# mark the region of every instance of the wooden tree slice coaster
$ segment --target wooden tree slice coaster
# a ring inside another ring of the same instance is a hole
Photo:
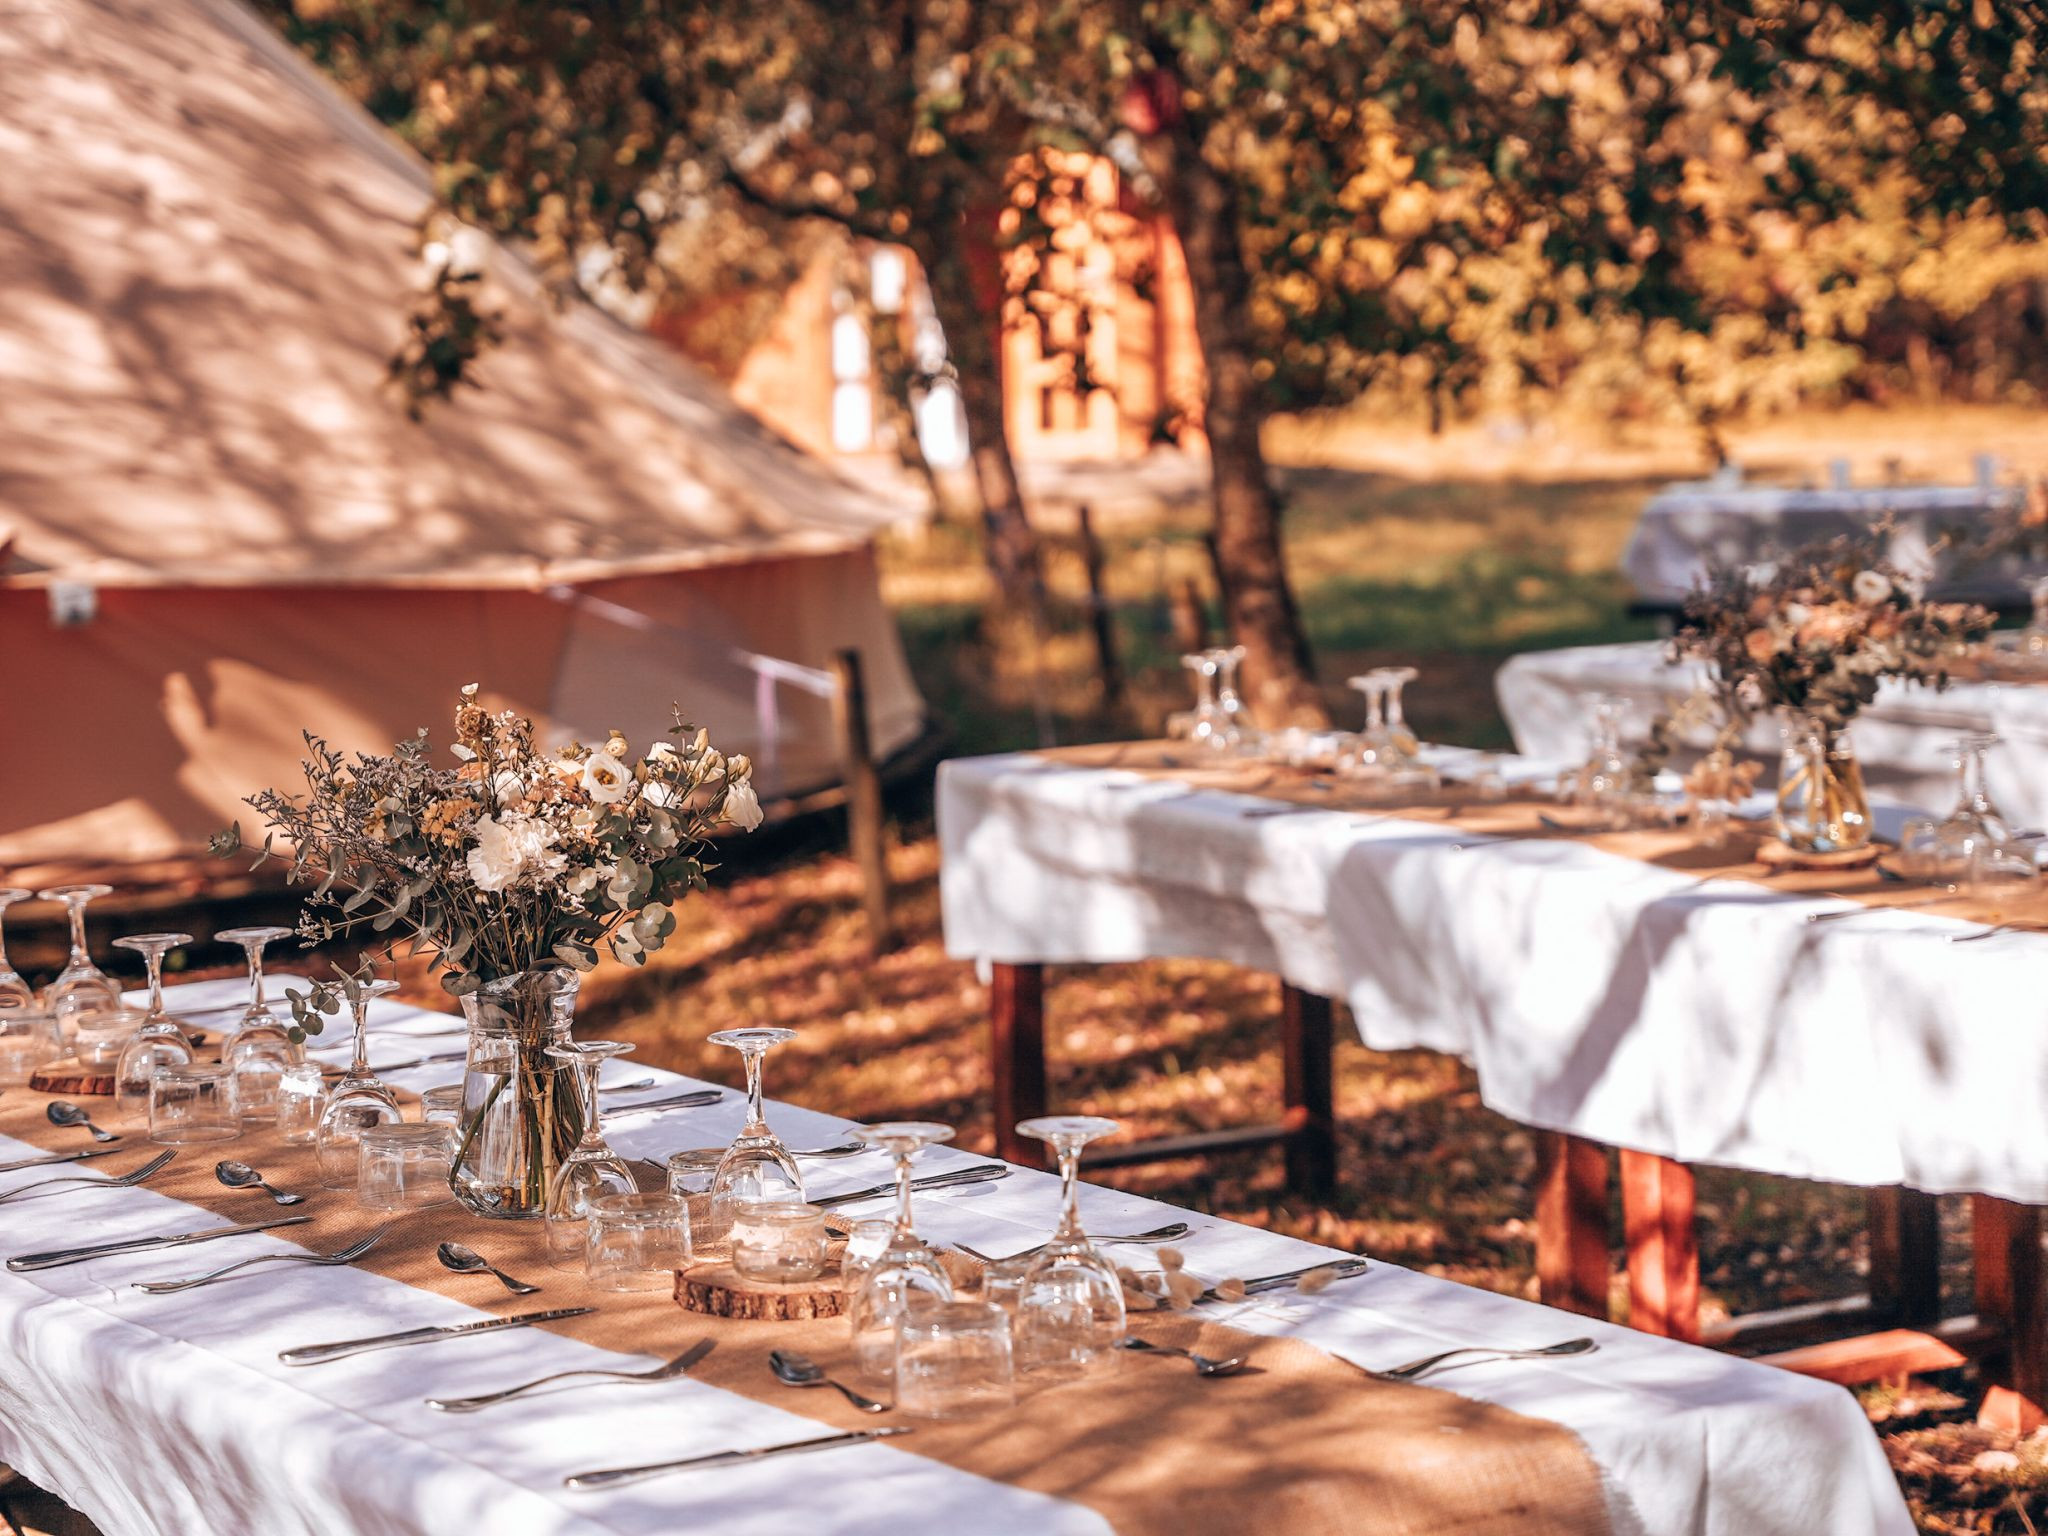
[[[112,1096],[115,1091],[115,1076],[112,1068],[90,1066],[73,1057],[47,1063],[32,1070],[27,1084],[31,1091],[68,1096]]]
[[[844,1312],[844,1293],[837,1273],[829,1271],[817,1280],[798,1284],[767,1282],[742,1277],[727,1263],[705,1263],[677,1273],[674,1292],[677,1303],[686,1311],[736,1320],[765,1321],[803,1321],[841,1317]]]
[[[1759,843],[1756,855],[1758,862],[1770,867],[1824,871],[1838,871],[1862,869],[1875,864],[1887,850],[1881,845],[1873,843],[1862,848],[1828,853],[1810,853],[1796,850],[1778,839],[1768,838]]]

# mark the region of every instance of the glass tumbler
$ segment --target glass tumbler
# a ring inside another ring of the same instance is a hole
[[[823,1211],[804,1202],[764,1201],[737,1206],[730,1232],[733,1268],[744,1278],[780,1283],[802,1283],[818,1278],[824,1271],[828,1240]]]
[[[921,1296],[913,1298],[897,1323],[895,1407],[906,1416],[935,1419],[961,1418],[1009,1407],[1014,1399],[1011,1316],[996,1305],[980,1301],[939,1301]]]
[[[689,1266],[692,1254],[689,1210],[684,1199],[663,1192],[607,1195],[592,1202],[586,1221],[586,1277],[595,1288],[616,1291],[668,1290],[673,1284],[675,1272]]]
[[[234,1110],[232,1077],[228,1068],[216,1063],[188,1062],[157,1067],[151,1077],[148,1105],[148,1139],[153,1143],[168,1145],[222,1142],[237,1139],[241,1127]]]
[[[306,1062],[289,1068],[280,1076],[277,1094],[277,1127],[283,1141],[290,1144],[311,1144],[316,1140],[325,1094],[324,1079],[317,1063]]]
[[[714,1217],[712,1198],[717,1169],[724,1156],[724,1147],[679,1150],[665,1159],[666,1185],[668,1193],[686,1201],[695,1252],[701,1257],[710,1257],[725,1244],[726,1236]]]
[[[844,1288],[850,1292],[857,1286],[862,1275],[878,1261],[888,1248],[895,1231],[895,1221],[888,1218],[869,1218],[851,1224],[841,1258],[841,1277]]]
[[[396,1214],[446,1202],[453,1198],[449,1183],[452,1148],[449,1126],[398,1123],[365,1127],[358,1138],[357,1199],[362,1209],[371,1213]]]
[[[54,1015],[36,1008],[0,1008],[0,1085],[24,1084],[35,1069],[63,1055],[61,1030]]]
[[[464,1103],[464,1089],[461,1083],[428,1088],[421,1096],[422,1122],[426,1124],[459,1127]]]
[[[146,1010],[122,1006],[88,1008],[74,1014],[71,1020],[71,1049],[80,1061],[87,1066],[110,1068],[117,1062],[124,1045],[135,1036],[148,1016]]]

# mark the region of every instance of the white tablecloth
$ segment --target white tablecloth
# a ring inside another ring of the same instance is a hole
[[[460,1303],[355,1269],[275,1269],[265,1280],[150,1298],[128,1285],[290,1245],[289,1232],[21,1275],[0,1273],[0,1458],[69,1498],[113,1536],[335,1533],[672,1536],[677,1532],[902,1536],[1105,1536],[1107,1525],[1090,1510],[982,1480],[889,1445],[870,1445],[800,1461],[663,1479],[594,1495],[562,1491],[563,1474],[816,1434],[815,1421],[695,1383],[544,1394],[467,1417],[434,1413],[425,1396],[486,1391],[557,1369],[646,1363],[533,1329],[296,1370],[276,1363],[279,1348],[480,1315]],[[1602,1350],[1580,1359],[1481,1366],[1440,1378],[1444,1387],[1562,1423],[1580,1436],[1604,1474],[1617,1536],[1909,1536],[1910,1525],[1873,1433],[1842,1389],[1387,1266],[1309,1299],[1291,1295],[1229,1308],[1229,1321],[1264,1332],[1296,1334],[1357,1362],[1384,1366],[1457,1343],[1537,1344],[1592,1333]],[[0,1210],[0,1249],[11,1252],[211,1225],[218,1219],[146,1188],[29,1200]],[[1084,1190],[1084,1219],[1103,1230],[1132,1230],[1184,1215],[1197,1229],[1182,1245],[1193,1271],[1214,1277],[1271,1272],[1313,1262],[1327,1250],[1105,1188]],[[919,1197],[919,1225],[931,1237],[1011,1253],[1041,1239],[1057,1213],[1057,1180],[1025,1169],[996,1184]],[[607,1138],[627,1156],[721,1142],[739,1128],[742,1103],[735,1094],[711,1109],[612,1118]],[[794,1146],[837,1139],[847,1122],[777,1103],[770,1118]],[[882,1161],[869,1155],[811,1174],[814,1195],[880,1180]],[[446,1018],[391,1005],[378,1034],[446,1028]],[[232,984],[174,991],[174,1008],[233,995]],[[451,1079],[456,1069],[428,1067],[393,1076],[412,1089]],[[692,1335],[681,1313],[674,1334],[648,1343],[665,1355]],[[932,1171],[977,1159],[943,1148],[924,1160]],[[607,1065],[610,1081],[643,1075],[630,1058]],[[37,1150],[0,1136],[0,1161]],[[37,1175],[0,1175],[0,1193]]]
[[[2022,492],[2011,486],[1931,486],[1816,489],[1701,483],[1672,486],[1646,504],[1623,556],[1623,567],[1641,599],[1664,603],[1680,602],[1709,563],[1746,564],[1841,534],[1864,538],[1881,519],[1893,526],[1883,545],[1888,560],[1903,571],[1929,580],[1936,593],[1997,602],[2024,601],[2029,579],[2044,573],[2042,567],[2009,555],[1973,568],[1960,565],[1936,548],[1944,536],[1979,537],[1990,512],[2015,506]]]
[[[2048,827],[2048,685],[1962,682],[1941,690],[1889,681],[1851,726],[1851,737],[1873,796],[1941,815],[1955,804],[1958,785],[1947,746],[1961,731],[1994,731],[2003,741],[1986,760],[1993,797],[2017,827]],[[1496,695],[1519,752],[1559,762],[1584,760],[1589,748],[1590,698],[1602,692],[1630,700],[1629,741],[1639,743],[1653,715],[1682,701],[1694,688],[1698,664],[1670,665],[1659,642],[1529,652],[1507,660],[1496,676]],[[1749,733],[1745,749],[1768,762],[1767,784],[1775,773],[1779,743],[1776,722],[1762,719]],[[1687,740],[1694,750],[1707,746],[1712,731],[1696,729]]]
[[[1566,840],[1494,840],[1426,822],[1312,809],[1273,815],[1254,799],[1023,755],[951,761],[940,770],[941,885],[947,947],[957,956],[1009,961],[1114,961],[1197,955],[1276,972],[1303,989],[1347,1000],[1369,1045],[1449,1051],[1472,1062],[1487,1106],[1523,1123],[1684,1160],[1857,1185],[1904,1184],[1935,1192],[1977,1191],[2048,1204],[2048,998],[2040,987],[2048,936],[2015,932],[1960,946],[1949,938],[1975,930],[1954,920],[1902,910],[1813,925],[1805,915],[1846,904],[1737,881],[1710,882]]]

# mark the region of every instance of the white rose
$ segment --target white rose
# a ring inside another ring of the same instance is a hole
[[[1881,573],[1873,570],[1864,570],[1856,573],[1852,582],[1852,592],[1857,602],[1866,605],[1876,605],[1889,599],[1893,590],[1891,581]]]
[[[676,759],[678,755],[673,743],[664,740],[653,743],[646,755],[646,762],[653,763]]]
[[[620,759],[607,753],[599,752],[591,755],[584,764],[582,775],[582,787],[594,801],[604,804],[613,804],[623,799],[632,787],[633,779],[631,772]]]
[[[744,831],[751,831],[760,826],[765,817],[750,781],[738,780],[728,786],[724,803],[724,813],[727,820]]]
[[[505,889],[516,881],[521,871],[522,862],[519,850],[509,828],[494,818],[484,816],[476,826],[477,845],[468,852],[466,861],[472,880],[479,890],[493,892]]]
[[[675,787],[664,780],[655,779],[649,781],[643,788],[642,799],[647,805],[659,808],[668,808],[677,802],[678,796]]]
[[[525,783],[518,774],[508,771],[499,771],[492,780],[493,793],[501,805],[516,806],[524,802],[526,791]]]

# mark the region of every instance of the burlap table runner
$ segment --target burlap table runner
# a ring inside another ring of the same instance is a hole
[[[1018,1405],[1006,1413],[953,1423],[923,1423],[890,1445],[978,1475],[1091,1507],[1123,1536],[1240,1536],[1253,1531],[1302,1536],[1604,1536],[1609,1529],[1599,1474],[1581,1443],[1561,1426],[1433,1389],[1385,1383],[1300,1341],[1264,1337],[1189,1317],[1134,1317],[1134,1331],[1217,1355],[1248,1355],[1245,1373],[1207,1382],[1172,1357],[1126,1357],[1112,1378],[1035,1389],[1023,1381]],[[766,1366],[771,1347],[796,1347],[845,1380],[852,1366],[844,1322],[742,1323],[685,1313],[666,1294],[595,1292],[580,1275],[549,1269],[540,1224],[481,1220],[451,1203],[401,1216],[360,1267],[503,1316],[546,1306],[595,1305],[597,1314],[549,1326],[602,1347],[667,1357],[703,1336],[718,1346],[692,1373],[696,1379],[848,1430],[874,1424],[831,1392],[783,1389]],[[313,1148],[287,1145],[268,1129],[222,1145],[190,1147],[146,1186],[232,1220],[253,1221],[284,1213],[259,1191],[227,1190],[211,1174],[219,1156],[249,1161],[280,1187],[306,1195],[310,1223],[277,1234],[312,1251],[333,1251],[387,1219],[359,1211],[351,1193],[320,1190]],[[52,1127],[43,1115],[50,1096],[10,1088],[0,1103],[0,1132],[51,1150],[78,1150],[85,1133]],[[544,1286],[538,1297],[511,1296],[491,1277],[451,1275],[433,1257],[437,1243],[450,1237],[474,1246],[510,1273]],[[248,1254],[249,1244],[233,1240],[164,1252],[153,1279],[197,1274]],[[370,1321],[308,1310],[292,1347],[385,1331]],[[156,1151],[131,1128],[133,1154],[100,1158],[74,1171],[123,1172]],[[77,1196],[77,1244],[93,1241],[91,1194]],[[117,1130],[109,1100],[94,1100],[95,1118]],[[0,1251],[24,1246],[8,1239],[0,1206]],[[404,1354],[392,1354],[389,1370],[406,1370]],[[510,1365],[503,1386],[526,1379]],[[822,1467],[790,1475],[833,1477]],[[425,1349],[463,1349],[456,1340]]]
[[[1530,840],[1565,840],[1707,880],[1747,881],[1792,894],[1837,896],[1875,908],[1904,908],[1964,921],[2048,926],[2048,888],[1993,902],[1885,876],[1877,867],[1818,869],[1789,868],[1765,862],[1759,853],[1772,837],[1767,827],[1747,822],[1732,823],[1719,847],[1707,847],[1689,827],[1598,832],[1587,825],[1584,814],[1524,787],[1500,801],[1482,801],[1468,785],[1449,783],[1422,798],[1392,798],[1363,782],[1312,770],[1240,759],[1206,763],[1201,752],[1185,743],[1148,741],[1051,749],[1035,754],[1070,766],[1126,770],[1142,777],[1264,798],[1289,806],[1364,813],[1445,826],[1479,835]]]

